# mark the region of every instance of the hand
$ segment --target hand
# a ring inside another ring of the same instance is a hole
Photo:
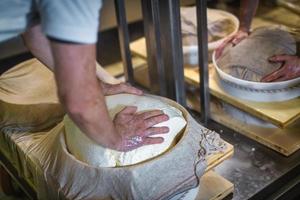
[[[277,70],[266,76],[261,79],[261,82],[269,82],[282,81],[289,80],[295,78],[300,77],[300,58],[296,56],[286,55],[278,55],[270,58],[269,59],[270,62],[278,63],[282,63],[283,64],[282,67]]]
[[[133,87],[126,83],[112,84],[105,83],[101,81],[101,85],[103,92],[104,95],[111,95],[115,94],[126,93],[138,95],[142,95],[143,93],[144,92],[140,90],[134,87]]]
[[[141,113],[140,114],[136,113],[138,107],[131,106],[127,106],[122,111],[117,114],[113,121],[116,131],[120,135],[122,139],[119,143],[115,149],[122,151],[129,151],[137,148],[144,145],[157,144],[161,143],[165,140],[161,137],[148,137],[153,135],[160,134],[169,133],[169,127],[152,127],[155,125],[164,121],[168,121],[169,117],[159,110],[155,110]]]
[[[238,32],[224,41],[216,50],[216,54],[215,55],[217,60],[220,56],[221,56],[223,51],[227,45],[231,43],[234,46],[238,44],[240,42],[247,37],[248,37],[249,33],[248,32],[243,30],[239,30]]]

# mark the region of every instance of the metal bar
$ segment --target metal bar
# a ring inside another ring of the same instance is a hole
[[[144,24],[144,30],[146,41],[147,54],[148,70],[150,82],[150,88],[152,93],[160,94],[162,96],[166,96],[166,88],[164,83],[165,71],[163,65],[162,52],[160,40],[160,28],[159,9],[158,0],[142,0],[142,8]]]
[[[161,36],[162,52],[164,64],[165,72],[165,86],[167,89],[167,97],[175,100],[184,106],[186,105],[185,88],[184,82],[183,59],[182,47],[181,34],[180,11],[180,0],[158,0],[159,4],[161,24]]]
[[[32,188],[30,184],[26,181],[26,178],[21,177],[16,169],[9,160],[9,159],[4,156],[0,150],[0,166],[1,166],[8,172],[11,177],[17,184],[26,195],[29,199],[37,199],[37,194],[34,188]]]
[[[196,0],[197,20],[198,43],[198,52],[200,80],[200,96],[201,116],[201,120],[206,126],[210,117],[210,103],[209,82],[208,61],[208,49],[207,28],[207,4],[206,0]]]
[[[118,26],[119,40],[121,52],[122,59],[124,67],[124,70],[126,81],[131,82],[129,83],[134,83],[134,77],[132,64],[131,55],[129,44],[130,43],[128,27],[126,18],[125,1],[123,0],[115,0],[115,5],[116,17]]]

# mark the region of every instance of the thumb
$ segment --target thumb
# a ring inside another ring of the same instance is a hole
[[[135,106],[126,106],[126,107],[122,109],[119,113],[126,114],[133,114],[137,111],[137,107]]]
[[[289,55],[276,55],[271,57],[270,56],[269,61],[274,62],[283,62],[289,59]]]
[[[122,92],[131,94],[142,95],[143,93],[143,91],[134,87],[130,85],[125,83],[126,84],[123,84],[121,88],[122,88],[123,91]]]

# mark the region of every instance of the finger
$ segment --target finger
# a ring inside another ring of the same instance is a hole
[[[145,125],[145,128],[149,128],[157,124],[168,120],[169,119],[168,115],[162,114],[163,115],[156,116],[149,118],[144,121]]]
[[[271,73],[272,74],[267,75],[261,79],[261,82],[271,82],[279,78],[284,75],[285,71],[284,73],[284,67],[283,67],[279,69]]]
[[[283,81],[284,81],[293,79],[298,77],[300,76],[296,73],[290,72],[285,73],[282,77],[281,77],[272,81],[276,82]]]
[[[126,83],[122,83],[120,87],[121,91],[119,92],[126,93],[140,95],[144,94],[143,93],[143,91],[132,86]]]
[[[160,137],[146,137],[145,139],[144,137],[143,144],[143,145],[147,145],[160,144],[164,142],[164,138]]]
[[[290,76],[281,76],[280,78],[272,80],[272,82],[277,82],[284,81],[292,79]]]
[[[222,54],[225,47],[232,41],[233,37],[230,37],[224,41],[216,50],[216,54],[214,55],[216,55],[216,59],[218,59]]]
[[[166,127],[153,127],[149,128],[144,132],[144,136],[147,136],[161,134],[165,134],[169,132],[169,128],[165,126]]]
[[[146,119],[156,116],[164,114],[164,112],[160,110],[154,110],[150,111],[144,112],[138,115],[138,117],[141,117],[142,119]]]
[[[123,108],[124,109],[119,112],[119,113],[126,114],[133,114],[137,111],[137,107],[135,106],[125,106],[127,107]]]
[[[237,37],[232,40],[232,42],[235,46],[236,45],[246,38],[248,36],[244,35],[243,36]]]
[[[283,62],[289,59],[291,57],[288,55],[276,55],[271,57],[270,56],[269,61],[274,62]]]

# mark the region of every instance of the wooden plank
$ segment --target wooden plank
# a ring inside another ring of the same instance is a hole
[[[288,156],[300,149],[300,120],[292,126],[285,129],[275,128],[270,128],[262,127],[254,125],[247,124],[233,117],[229,114],[225,112],[219,104],[212,100],[211,105],[211,118],[217,122],[222,124],[266,146],[286,156]],[[189,93],[188,98],[188,104],[193,110],[199,111],[200,105],[195,94],[191,95]]]
[[[112,64],[111,64],[104,67],[107,72],[113,76],[116,77],[120,76],[124,74],[124,70],[123,63],[121,62],[117,62]],[[136,56],[133,56],[132,59],[133,68],[136,69],[140,67],[140,66],[145,64],[145,60]]]
[[[255,102],[239,99],[228,94],[217,84],[216,79],[215,71],[212,64],[210,64],[210,81],[209,85],[211,94],[221,99],[226,102],[235,106],[257,117],[270,122],[277,126],[283,128],[287,127],[292,124],[298,119],[300,118],[300,98],[293,99],[288,101],[267,103],[268,102]],[[145,43],[144,37],[130,44],[131,45],[131,51],[135,54],[143,58],[146,58]],[[199,85],[199,74],[198,69],[194,68],[186,67],[184,71],[186,81],[197,86]]]
[[[219,175],[215,172],[211,170],[202,176],[200,183],[200,191],[199,191],[195,200],[220,200],[227,196],[228,195],[233,192],[234,188],[234,186],[231,182]]]

